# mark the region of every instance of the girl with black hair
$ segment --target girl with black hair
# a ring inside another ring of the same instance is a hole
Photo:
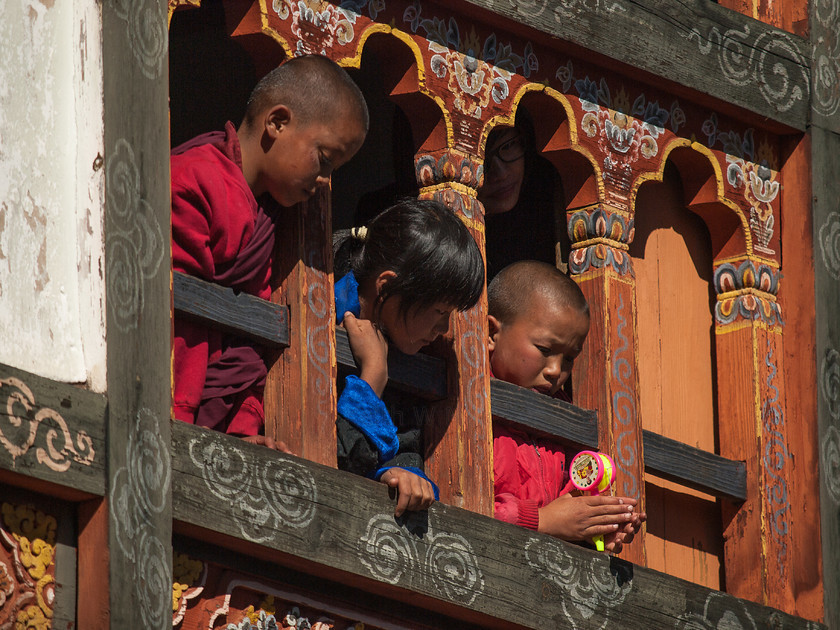
[[[334,236],[335,276],[345,275],[335,284],[337,321],[345,327],[360,376],[348,375],[338,403],[337,435],[339,468],[379,480],[398,490],[397,517],[407,510],[425,510],[438,496],[437,488],[423,472],[421,426],[396,426],[381,399],[388,378],[387,357],[389,345],[406,354],[414,354],[448,331],[450,315],[454,310],[463,311],[477,304],[484,286],[484,265],[479,248],[464,224],[445,206],[435,201],[411,199],[400,202],[376,216],[367,227],[337,232]]]

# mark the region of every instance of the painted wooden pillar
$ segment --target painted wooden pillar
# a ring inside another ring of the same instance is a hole
[[[644,487],[642,441],[642,430],[639,415],[638,374],[636,351],[636,324],[635,291],[632,262],[626,251],[633,235],[633,217],[628,207],[614,202],[567,210],[567,215],[572,251],[569,261],[569,269],[583,291],[590,305],[591,317],[590,332],[581,355],[576,362],[574,389],[577,404],[584,408],[597,410],[599,419],[599,450],[612,454],[619,469],[615,494],[636,498],[644,510]],[[645,564],[644,537],[642,532],[622,554],[622,558],[640,564]]]
[[[285,442],[294,453],[309,460],[336,467],[335,407],[337,373],[334,336],[335,315],[333,293],[330,203],[328,190],[322,189],[313,198],[283,213],[278,221],[274,276],[279,284],[273,292],[272,300],[289,306],[290,344],[270,367],[265,394],[266,434]]]
[[[159,0],[141,0],[130,3],[104,1],[102,8],[104,83],[105,253],[108,417],[107,424],[107,540],[95,541],[106,529],[100,525],[83,538],[86,544],[98,544],[109,549],[109,571],[94,584],[86,584],[87,591],[79,591],[80,601],[110,592],[108,612],[110,620],[97,619],[98,627],[171,629],[172,583],[171,531],[170,392],[170,221],[167,6]]]
[[[487,305],[485,292],[477,305],[465,312],[452,314],[450,326],[451,347],[447,353],[448,367],[449,399],[443,402],[432,404],[430,418],[426,426],[427,456],[427,472],[441,488],[441,501],[489,516],[493,515],[492,429],[490,419],[489,375],[487,367]],[[416,168],[421,198],[433,198],[447,205],[465,223],[483,251],[485,241],[483,209],[474,196],[484,169],[467,153],[454,149],[441,150],[416,156]]]

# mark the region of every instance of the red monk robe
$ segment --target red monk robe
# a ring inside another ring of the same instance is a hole
[[[269,282],[275,239],[274,218],[279,207],[268,195],[257,202],[242,173],[240,146],[234,126],[228,121],[224,131],[205,134],[173,149],[171,159],[172,201],[172,249],[173,269],[209,281],[268,299],[271,291]],[[176,419],[241,436],[257,435],[262,432],[264,417],[262,397],[267,369],[262,357],[262,349],[245,340],[182,318],[176,314],[174,326],[173,404]]]

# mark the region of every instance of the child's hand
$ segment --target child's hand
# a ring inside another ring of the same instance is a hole
[[[250,443],[266,446],[267,447],[280,452],[292,455],[295,454],[290,450],[289,450],[285,442],[277,440],[277,441],[270,437],[259,435],[253,436],[243,436],[242,439]]]
[[[633,507],[638,503],[634,499],[604,495],[590,496],[578,496],[564,495],[539,509],[539,522],[538,531],[566,540],[573,541],[590,540],[594,536],[599,534],[604,535],[606,551],[614,551],[616,542],[623,542],[624,536],[618,541],[616,534],[625,532],[624,527],[641,517],[637,512],[634,519]]]
[[[346,312],[342,324],[348,334],[348,338],[351,351],[360,369],[360,378],[368,383],[376,394],[381,397],[388,379],[387,364],[387,358],[388,344],[375,322],[356,318],[352,313]]]
[[[398,501],[394,513],[397,518],[407,510],[411,511],[426,510],[434,501],[434,492],[430,483],[425,479],[407,470],[395,467],[391,468],[381,475],[380,481],[397,490],[398,494]]]

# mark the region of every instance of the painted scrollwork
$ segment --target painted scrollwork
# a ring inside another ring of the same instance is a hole
[[[144,304],[144,290],[143,281],[155,276],[161,267],[165,249],[165,242],[162,230],[153,209],[140,195],[140,174],[133,148],[125,139],[119,139],[107,159],[106,186],[108,201],[107,209],[109,222],[108,267],[106,272],[107,304],[117,328],[124,332],[135,329]]]
[[[125,454],[126,465],[118,469],[113,477],[109,504],[111,525],[114,529],[119,546],[126,558],[135,565],[141,616],[145,627],[163,627],[171,614],[171,601],[166,593],[171,593],[171,566],[168,559],[168,547],[157,537],[153,524],[166,509],[170,501],[171,467],[168,443],[164,442],[157,430],[160,422],[152,411],[144,408],[138,411],[128,435]]]
[[[11,454],[13,460],[26,455],[34,445],[39,429],[45,426],[45,439],[46,447],[39,446],[34,449],[36,461],[57,472],[66,471],[75,462],[84,466],[90,466],[96,456],[91,438],[83,431],[79,431],[74,439],[64,418],[53,409],[43,408],[33,413],[36,406],[34,395],[24,382],[14,377],[0,378],[0,391],[6,387],[12,388],[12,392],[3,392],[6,397],[6,412],[0,416],[8,420],[8,426],[0,426],[0,445]]]
[[[112,3],[117,16],[126,22],[128,41],[129,46],[144,76],[151,80],[155,80],[160,77],[168,50],[167,7],[163,3],[152,0],[117,0]]]
[[[434,590],[447,599],[462,605],[470,605],[484,589],[484,576],[472,547],[468,540],[461,535],[447,532],[435,532],[431,526],[422,538],[418,538],[396,523],[392,515],[381,514],[375,516],[369,521],[358,548],[359,560],[373,577],[392,584],[412,583],[415,588],[425,586]]]
[[[812,0],[811,22],[812,40],[814,44],[812,75],[814,83],[811,104],[813,110],[822,116],[833,116],[840,107],[840,36],[837,25],[840,20],[840,0]]]
[[[840,212],[830,212],[820,229],[818,239],[822,262],[829,274],[836,280],[840,281]]]
[[[564,550],[563,543],[545,537],[529,539],[525,547],[525,554],[529,565],[543,578],[548,580],[563,591],[566,596],[560,599],[561,606],[569,628],[575,629],[592,628],[604,629],[608,627],[609,619],[605,619],[599,626],[594,618],[596,613],[606,616],[609,609],[621,606],[633,588],[632,575],[629,570],[621,565],[612,565],[606,557],[594,556],[589,563],[578,562]]]
[[[823,480],[829,495],[836,505],[840,506],[840,431],[834,426],[830,426],[823,437],[821,453],[822,457],[820,468]]]
[[[701,54],[710,55],[714,47],[717,52],[717,59],[724,78],[732,84],[742,86],[753,84],[758,86],[760,92],[765,101],[779,112],[785,112],[792,108],[796,102],[808,98],[810,87],[807,55],[801,51],[793,38],[782,32],[762,32],[753,38],[750,25],[744,25],[743,30],[729,29],[722,33],[717,27],[713,27],[705,34],[695,27],[688,36],[689,40],[697,38]],[[793,62],[789,67],[781,63],[779,58]]]
[[[784,580],[786,575],[789,525],[788,520],[791,508],[786,479],[791,475],[785,469],[791,460],[785,435],[785,421],[784,410],[779,403],[779,390],[775,383],[778,370],[774,358],[772,348],[769,348],[764,360],[768,372],[766,384],[771,395],[764,400],[762,406],[764,452],[761,462],[766,475],[765,488],[771,535],[777,541],[777,569]]]
[[[243,450],[229,444],[220,444],[214,435],[193,438],[189,444],[189,453],[193,463],[197,467],[208,491],[218,498],[234,506],[236,524],[245,539],[262,544],[273,537],[272,529],[284,527],[302,528],[308,526],[314,518],[317,502],[317,490],[315,480],[305,467],[292,461],[280,458],[273,459],[262,469],[251,462]]]

